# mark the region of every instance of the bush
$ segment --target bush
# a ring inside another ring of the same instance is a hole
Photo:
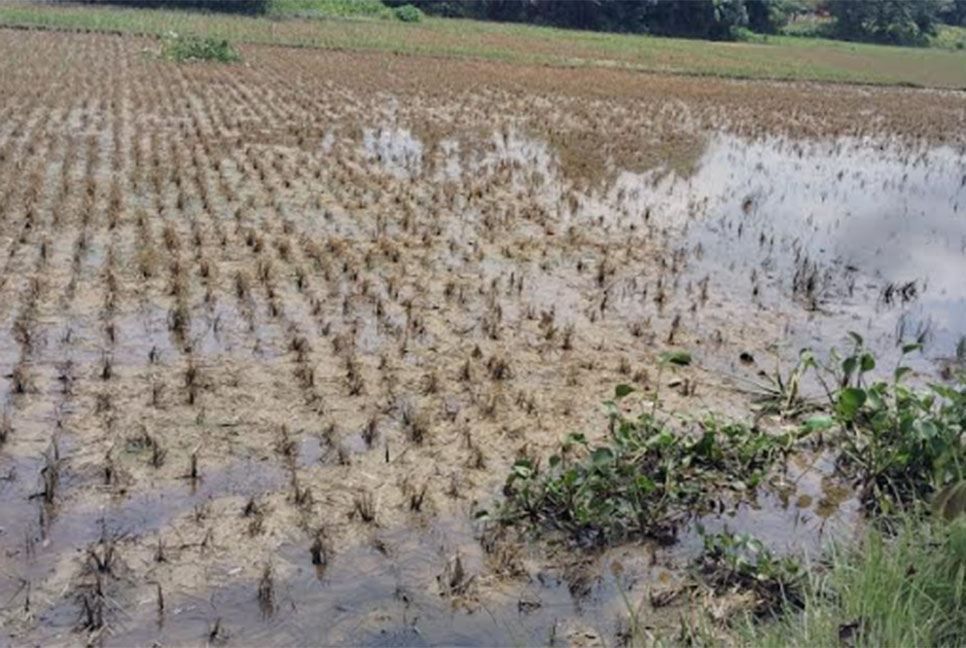
[[[926,45],[929,37],[935,35],[940,13],[944,3],[939,0],[891,0],[887,2],[875,0],[829,0],[828,9],[835,20],[835,31],[838,36],[845,39],[866,40],[901,45]]]
[[[395,8],[394,13],[397,19],[404,22],[419,22],[423,19],[424,15],[422,11],[416,7],[410,4],[406,4]]]
[[[162,38],[162,57],[179,63],[184,62],[211,61],[227,63],[240,61],[241,57],[237,51],[227,40],[220,40],[180,34],[170,32]]]

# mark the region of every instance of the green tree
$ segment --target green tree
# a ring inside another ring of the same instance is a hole
[[[942,11],[940,16],[943,22],[953,25],[966,26],[966,0],[950,0]]]
[[[64,3],[73,2],[79,2],[83,4],[101,4],[140,8],[159,9],[157,8],[167,9],[171,8],[215,12],[252,14],[263,14],[267,10],[270,0],[56,0]]]
[[[494,0],[466,0],[462,3],[451,0],[383,0],[390,5],[411,2],[429,14],[466,17],[489,20],[533,23],[579,29],[655,34],[717,39],[733,39],[739,28],[748,25],[749,16],[746,6],[746,2],[755,2],[760,16],[772,15],[772,7],[780,5],[782,0]]]
[[[917,44],[925,42],[928,36],[934,34],[942,12],[948,4],[943,0],[829,0],[827,4],[829,10],[836,20],[835,30],[842,38],[868,40],[900,44]]]
[[[794,9],[798,8],[798,2],[794,3],[789,0],[744,0],[748,19],[748,27],[753,31],[761,33],[775,33],[787,23],[789,15]]]

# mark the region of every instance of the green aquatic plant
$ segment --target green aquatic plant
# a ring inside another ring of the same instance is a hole
[[[950,383],[933,383],[924,388],[913,388],[904,381],[913,370],[901,362],[905,356],[922,348],[919,343],[902,346],[902,356],[888,379],[873,379],[872,374],[877,365],[875,357],[865,347],[861,336],[852,333],[853,347],[850,353],[841,357],[832,350],[832,361],[823,371],[836,385],[835,390],[829,389],[832,421],[841,428],[839,466],[859,481],[863,502],[870,508],[885,511],[928,497],[948,484],[964,478],[966,466],[966,448],[963,443],[966,432],[966,383],[961,376]]]
[[[729,492],[737,496],[758,486],[775,460],[787,453],[795,439],[788,435],[775,435],[739,422],[722,422],[710,415],[699,419],[662,420],[649,411],[632,418],[624,414],[618,403],[634,391],[629,385],[617,385],[614,399],[604,403],[610,419],[607,439],[599,444],[591,443],[584,434],[570,434],[542,470],[540,459],[522,458],[514,464],[504,487],[505,500],[492,513],[483,511],[477,516],[507,524],[524,524],[537,533],[563,532],[581,546],[598,546],[640,536],[672,541],[680,523],[696,514],[718,508]]]
[[[775,370],[771,373],[761,373],[761,381],[747,380],[749,387],[742,389],[752,394],[756,408],[760,414],[773,414],[785,419],[792,419],[818,408],[818,404],[802,394],[802,383],[807,373],[816,368],[815,357],[811,351],[803,350],[799,355],[797,363],[787,373],[783,373],[780,360],[776,360]]]
[[[736,534],[726,529],[716,533],[709,533],[698,527],[703,543],[703,553],[696,561],[701,580],[712,587],[718,593],[737,591],[748,592],[755,598],[752,607],[755,616],[764,617],[789,606],[799,608],[803,605],[804,568],[800,560],[792,555],[777,556],[758,539],[748,534]]]

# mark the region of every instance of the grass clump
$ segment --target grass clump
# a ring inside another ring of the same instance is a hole
[[[227,63],[240,62],[241,56],[228,40],[211,38],[169,32],[162,37],[162,48],[161,53],[163,58],[179,63],[190,62],[209,61]]]
[[[748,622],[741,632],[749,644],[760,646],[928,646],[961,645],[966,634],[966,616],[963,611],[966,600],[966,520],[960,518],[947,524],[909,514],[892,533],[873,527],[859,543],[832,548],[825,564],[809,570],[802,611],[788,611],[769,623]]]

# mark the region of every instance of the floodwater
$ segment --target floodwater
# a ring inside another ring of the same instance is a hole
[[[659,257],[646,269],[618,266],[604,286],[609,326],[644,320],[671,344],[678,318],[694,337],[696,363],[724,382],[771,368],[771,348],[787,361],[803,346],[822,352],[844,342],[844,331],[856,330],[884,357],[894,356],[898,343],[919,340],[926,345],[919,369],[953,356],[966,330],[966,219],[966,161],[951,149],[913,150],[892,142],[858,141],[806,142],[767,138],[750,141],[727,135],[710,136],[692,174],[682,178],[661,168],[641,173],[612,168],[607,185],[576,191],[549,145],[518,131],[503,131],[480,139],[444,139],[430,147],[408,130],[383,126],[361,129],[360,157],[401,181],[427,184],[502,177],[522,209],[538,207],[552,224],[520,226],[520,236],[566,236],[581,228],[603,232],[603,256],[619,257],[622,232],[646,236]],[[537,545],[520,548],[513,574],[500,573],[480,546],[481,530],[469,523],[473,508],[467,500],[457,515],[421,516],[352,533],[323,568],[310,564],[310,542],[270,532],[273,601],[267,610],[251,571],[217,558],[217,545],[230,546],[235,526],[222,530],[204,564],[205,592],[170,591],[160,609],[148,549],[134,554],[133,577],[120,583],[107,645],[162,643],[437,645],[587,643],[618,640],[627,629],[625,596],[636,601],[655,589],[673,587],[702,544],[692,524],[673,547],[631,544],[583,559],[558,548],[549,556]],[[291,431],[297,447],[289,470],[263,455],[242,453],[174,489],[121,491],[107,506],[88,507],[80,491],[99,488],[100,473],[62,471],[60,489],[75,494],[70,508],[46,511],[37,497],[43,460],[0,454],[0,546],[5,560],[27,564],[0,587],[7,610],[19,609],[11,630],[35,624],[31,637],[45,643],[72,643],[83,609],[80,599],[45,594],[30,599],[29,584],[45,580],[69,590],[68,563],[92,544],[127,541],[153,548],[164,538],[172,552],[209,549],[207,538],[185,537],[186,519],[210,504],[235,511],[248,499],[282,495],[296,469],[310,473],[331,469],[336,462],[320,426]],[[777,551],[819,552],[828,539],[847,536],[860,521],[859,506],[848,487],[835,478],[833,459],[802,455],[759,492],[723,514],[702,518],[703,527],[753,533]],[[280,328],[259,310],[247,326],[234,305],[223,303],[192,318],[193,353],[211,365],[251,354],[250,332],[255,330],[257,363],[282,363],[286,349]],[[566,259],[536,287],[530,304],[592,335],[596,320],[587,318],[587,289],[569,269],[580,259]],[[155,349],[165,360],[180,352],[167,338],[166,312],[148,307],[119,317],[120,328],[131,331],[114,355],[121,370],[136,371]],[[361,456],[385,451],[387,465],[391,446],[364,441],[354,420],[340,439],[339,451]],[[377,356],[390,338],[383,327],[361,318],[357,350],[364,356]],[[449,596],[440,583],[457,556],[472,580],[467,596]],[[483,286],[516,267],[499,255],[481,257],[477,270]],[[473,501],[484,506],[498,496],[502,475],[493,470],[478,482]],[[80,317],[73,324],[81,341],[97,338],[98,319]],[[441,223],[439,236],[463,237],[468,223],[456,216]],[[79,346],[70,357],[84,366],[98,363],[100,350]],[[312,321],[304,303],[292,299],[286,312],[298,325]],[[0,338],[6,372],[12,367],[17,345],[5,332]],[[506,303],[507,330],[527,317],[519,303]],[[443,251],[436,260],[458,271],[465,255]],[[57,441],[62,456],[77,450],[67,428]],[[61,415],[46,410],[33,419],[34,428],[53,424]],[[62,347],[52,343],[37,364],[52,363]],[[117,450],[121,459],[147,450],[131,444]],[[472,328],[480,313],[468,312],[455,324]],[[752,368],[736,362],[744,350],[756,355]],[[660,625],[665,612],[652,605],[649,622]],[[358,225],[346,219],[334,225],[350,235]],[[447,479],[439,468],[424,470],[431,480]],[[329,155],[334,139],[327,135],[320,149]],[[352,405],[335,406],[349,420]]]
[[[787,323],[784,345],[822,349],[839,342],[844,331],[859,331],[879,353],[913,340],[924,341],[928,357],[950,356],[966,330],[966,286],[961,279],[966,263],[966,165],[963,156],[948,148],[914,151],[893,144],[870,141],[800,142],[770,139],[748,142],[730,136],[713,139],[696,173],[687,183],[669,182],[668,208],[698,205],[685,239],[687,245],[702,252],[691,272],[711,277],[710,285],[735,300],[743,299],[748,318],[763,310],[779,314]],[[796,288],[796,278],[815,284],[812,289]]]
[[[753,140],[719,133],[709,138],[692,174],[682,178],[661,167],[641,174],[612,168],[610,186],[587,192],[577,210],[558,212],[565,221],[597,221],[604,227],[646,226],[653,217],[668,247],[684,254],[676,282],[707,282],[706,292],[713,305],[705,319],[696,321],[708,335],[737,317],[752,321],[759,316],[781,324],[781,332],[772,341],[795,351],[802,348],[824,349],[843,342],[846,330],[861,333],[874,351],[886,354],[909,340],[924,342],[926,355],[934,360],[953,356],[966,330],[966,286],[961,279],[966,260],[966,156],[949,147],[915,149],[901,143],[872,138],[807,141],[770,137]],[[549,145],[516,131],[496,132],[468,154],[457,139],[439,141],[433,166],[426,165],[424,144],[408,129],[365,129],[364,146],[371,160],[394,174],[443,182],[469,173],[485,175],[510,167],[520,172],[513,177],[542,205],[559,206],[570,188]]]

